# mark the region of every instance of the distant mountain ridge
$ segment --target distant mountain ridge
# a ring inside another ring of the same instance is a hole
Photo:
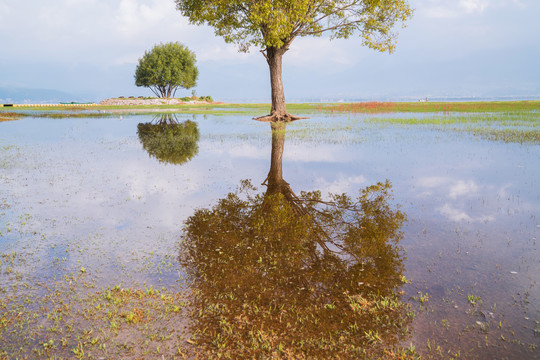
[[[12,88],[0,87],[0,103],[18,103],[22,104],[45,103],[71,102],[77,100],[70,94],[62,91],[50,89],[38,89],[16,88]]]

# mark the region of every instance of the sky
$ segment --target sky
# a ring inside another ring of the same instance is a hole
[[[98,102],[112,96],[152,96],[150,89],[135,87],[134,74],[139,58],[156,44],[177,41],[185,45],[196,54],[199,77],[196,95],[209,95],[220,101],[270,102],[270,90],[268,66],[256,47],[247,54],[238,52],[235,44],[228,44],[209,27],[192,25],[177,11],[173,0],[0,0],[0,102],[44,102],[57,99]],[[343,40],[330,40],[326,37],[296,39],[284,57],[283,79],[287,101],[417,100],[426,98],[435,99],[540,99],[540,0],[408,0],[415,12],[404,28],[398,28],[399,36],[396,50],[393,54],[380,53],[362,46],[359,37]],[[180,89],[176,96],[191,96],[192,90]]]

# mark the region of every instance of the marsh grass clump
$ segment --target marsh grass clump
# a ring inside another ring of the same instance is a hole
[[[529,130],[523,129],[499,129],[487,128],[475,128],[470,130],[469,132],[476,136],[486,140],[495,141],[502,141],[508,143],[525,143],[540,144],[540,129],[533,129]]]
[[[423,117],[403,118],[390,118],[370,117],[365,120],[371,123],[386,125],[411,126],[419,126],[430,127],[437,131],[449,131],[459,133],[469,134],[482,139],[492,141],[503,141],[508,143],[533,144],[540,144],[540,112],[535,110],[533,111],[522,111],[510,112],[470,114],[466,115],[456,114],[441,116],[436,115]]]
[[[19,113],[3,111],[0,111],[0,122],[6,121],[10,121],[19,119],[24,116]]]

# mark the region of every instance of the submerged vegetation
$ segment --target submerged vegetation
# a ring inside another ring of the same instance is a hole
[[[428,126],[436,130],[459,132],[471,134],[487,140],[523,143],[535,143],[540,144],[540,111],[514,111],[512,112],[476,113],[465,115],[461,114],[457,115],[430,115],[425,117],[379,118],[369,118],[368,121],[385,124],[413,126]]]
[[[165,289],[143,288],[126,288],[120,285],[111,287],[99,288],[98,282],[92,278],[81,268],[79,272],[32,287],[25,284],[18,287],[0,287],[0,359],[89,359],[112,358],[134,359],[147,358],[161,358],[162,354],[176,355],[179,359],[183,358],[181,349],[185,343],[186,337],[183,333],[186,302],[182,294]],[[3,276],[7,276],[12,269],[22,265],[27,266],[24,255],[18,254],[1,254],[0,267]]]

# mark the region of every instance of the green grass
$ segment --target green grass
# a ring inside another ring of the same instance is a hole
[[[292,103],[287,105],[289,113],[365,113],[369,114],[376,113],[446,113],[450,112],[467,113],[492,113],[540,110],[540,101],[504,101],[490,102],[485,101],[481,102],[366,102],[337,104],[333,103]],[[49,107],[17,106],[17,110],[32,110],[41,111],[58,110],[62,111],[105,110],[126,110],[135,111],[152,109],[156,110],[186,112],[190,113],[202,111],[210,111],[225,112],[233,110],[249,113],[253,112],[265,114],[270,110],[270,104],[232,104],[210,103],[205,104],[159,105],[90,106],[53,106]],[[5,109],[0,107],[0,113]]]
[[[310,115],[321,114],[349,114],[349,119],[343,124],[334,124],[332,130],[343,132],[342,139],[361,137],[362,129],[371,124],[383,125],[418,126],[431,128],[440,131],[448,131],[471,135],[486,140],[518,143],[540,144],[540,101],[514,101],[512,102],[441,102],[389,103],[372,102],[341,104],[316,104],[312,103],[288,104],[289,113]],[[183,114],[224,116],[229,115],[243,116],[254,118],[269,113],[270,104],[226,104],[212,103],[206,104],[161,105],[121,106],[67,107],[17,107],[17,112],[9,111],[0,108],[0,121],[12,120],[24,117],[51,118],[78,118],[111,117],[123,115],[155,115],[172,113]],[[314,133],[311,123],[309,127],[310,139],[329,138],[329,132],[321,129]],[[382,113],[418,113],[418,116],[381,117],[374,115]],[[305,133],[306,129],[299,128],[291,131],[298,133]]]
[[[72,107],[52,106],[48,107],[18,106],[15,114],[20,117],[67,118],[80,118],[103,117],[122,115],[152,115],[174,113],[183,114],[206,115],[213,115],[217,116],[228,115],[234,115],[252,117],[264,116],[270,112],[270,104],[225,104],[213,103],[211,104],[193,104],[171,105],[144,105],[122,106],[110,105],[112,106]],[[292,113],[313,114],[321,112],[319,104],[289,104],[288,111]],[[3,115],[6,108],[0,107],[0,120]]]
[[[540,110],[540,101],[483,101],[481,102],[369,102],[319,105],[325,111],[334,112],[371,113],[391,113],[395,112],[416,113],[461,112],[468,113],[491,112],[521,111]]]
[[[440,115],[423,117],[403,118],[385,118],[371,117],[366,119],[367,122],[391,125],[408,126],[416,126],[429,127],[435,130],[444,131],[450,131],[469,134],[487,140],[520,143],[540,144],[540,111],[525,111],[524,110],[511,112],[475,113],[452,115]]]

